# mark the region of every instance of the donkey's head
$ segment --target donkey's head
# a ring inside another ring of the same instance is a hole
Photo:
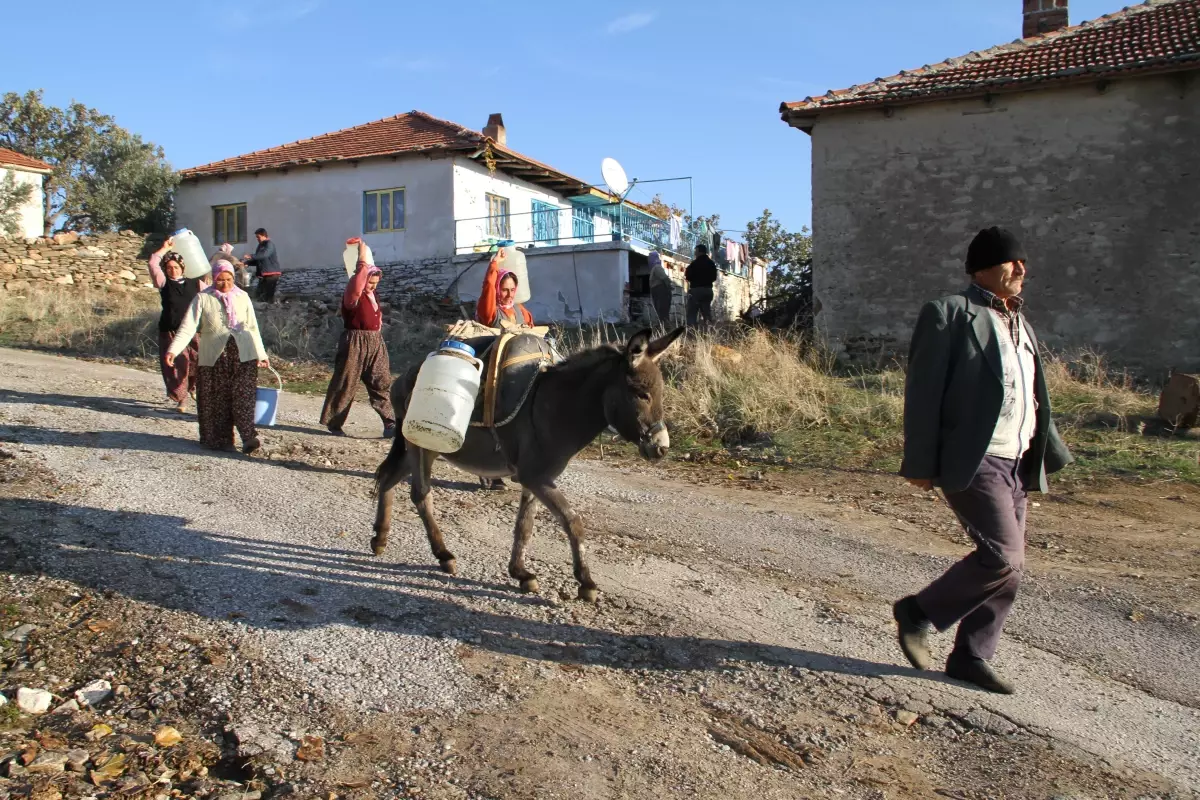
[[[604,391],[603,406],[607,423],[629,442],[636,443],[642,456],[650,460],[662,459],[669,447],[669,435],[664,422],[664,383],[658,361],[685,329],[680,328],[658,339],[651,340],[651,330],[647,329],[633,336],[625,346],[618,380],[613,381]]]

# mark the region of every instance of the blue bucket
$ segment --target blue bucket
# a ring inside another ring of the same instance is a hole
[[[282,391],[282,380],[278,373],[272,368],[268,367],[277,380],[277,388],[273,389],[267,388],[257,388],[256,392],[255,415],[255,421],[256,425],[271,427],[275,425],[277,416],[279,398]]]

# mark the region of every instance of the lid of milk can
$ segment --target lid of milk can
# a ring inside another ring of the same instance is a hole
[[[466,354],[471,357],[475,357],[475,352],[474,348],[464,342],[450,339],[443,341],[439,346],[439,350],[455,350]]]

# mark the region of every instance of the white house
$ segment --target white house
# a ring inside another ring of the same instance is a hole
[[[686,234],[671,239],[671,224],[580,180],[510,149],[502,116],[494,113],[480,132],[416,111],[182,171],[176,198],[177,217],[211,249],[230,241],[239,253],[253,249],[253,230],[266,228],[276,245],[284,272],[281,290],[285,295],[324,296],[337,292],[345,279],[340,267],[345,238],[362,235],[386,271],[386,286],[395,291],[470,302],[478,292],[472,263],[496,240],[510,239],[529,253],[532,297],[530,309],[541,321],[629,317],[631,277],[645,271],[645,257],[651,248],[690,256],[692,246]],[[539,281],[533,261],[543,254],[559,264],[565,247],[586,248],[586,258],[566,256],[571,265],[570,281],[558,270]],[[580,268],[604,272],[605,280],[575,279]],[[754,270],[732,269],[733,275],[748,280]]]
[[[18,184],[27,184],[33,187],[30,197],[17,212],[19,229],[16,237],[30,239],[40,237],[44,232],[44,205],[43,184],[44,176],[51,174],[52,170],[50,165],[42,161],[5,148],[0,148],[0,182],[4,182],[10,173]]]

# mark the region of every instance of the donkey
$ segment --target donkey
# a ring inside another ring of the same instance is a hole
[[[663,378],[657,362],[685,329],[680,328],[652,342],[649,328],[637,334],[622,348],[606,345],[579,353],[539,374],[523,406],[511,422],[494,430],[472,426],[460,451],[443,455],[418,448],[397,435],[388,454],[376,471],[377,512],[371,546],[376,557],[385,551],[391,524],[393,489],[411,474],[411,499],[425,528],[430,547],[443,572],[456,575],[456,557],[446,546],[434,515],[431,493],[432,466],[439,456],[472,475],[487,478],[513,478],[522,488],[508,572],[524,592],[538,592],[538,579],[525,565],[538,501],[551,510],[570,539],[579,599],[594,603],[598,593],[585,559],[584,523],[555,483],[572,458],[609,426],[628,442],[637,443],[641,456],[654,462],[665,456],[670,440],[663,418]],[[392,386],[391,397],[395,409],[406,409],[418,373],[416,367]]]

